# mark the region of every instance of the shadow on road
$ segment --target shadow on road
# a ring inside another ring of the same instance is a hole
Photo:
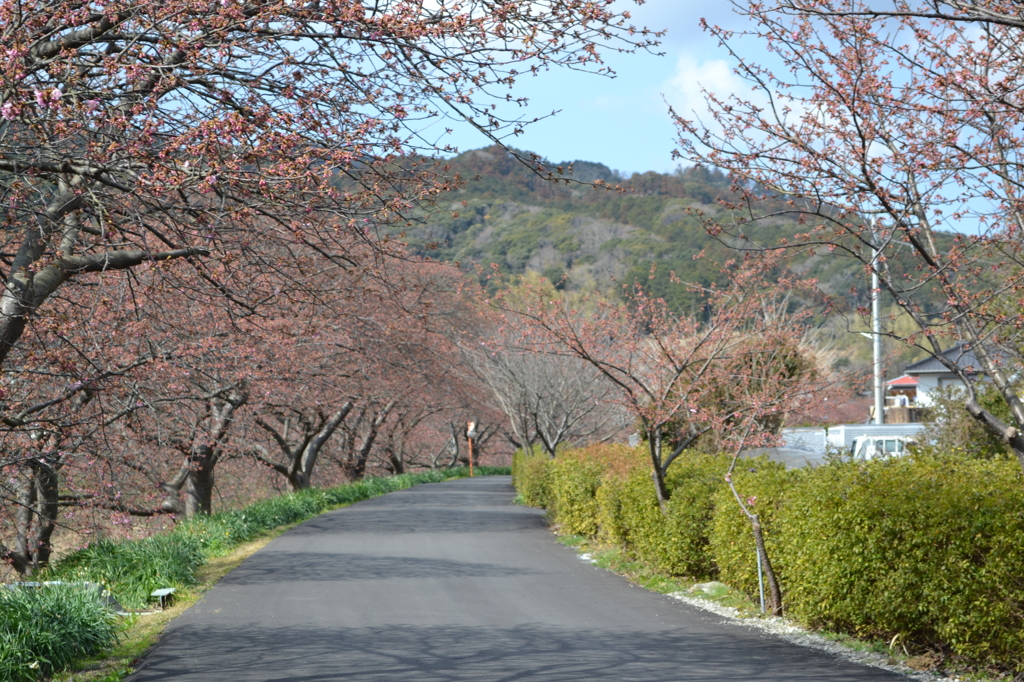
[[[452,490],[429,490],[430,486],[415,488],[362,502],[357,505],[320,516],[289,531],[287,535],[294,536],[360,533],[378,535],[413,533],[479,533],[532,531],[545,527],[547,523],[543,511],[534,508],[495,503],[509,498],[510,485],[506,482],[487,484],[468,491],[463,487]]]
[[[485,563],[465,562],[406,556],[370,556],[363,554],[298,552],[275,551],[256,554],[220,581],[221,585],[254,585],[279,583],[285,575],[290,582],[319,581],[342,582],[360,580],[407,579],[504,577],[532,573],[524,569]]]
[[[546,682],[616,681],[673,682],[692,680],[724,682],[729,680],[847,682],[902,680],[906,678],[879,670],[850,665],[818,652],[787,646],[749,634],[681,634],[593,629],[567,630],[538,625],[509,628],[485,627],[397,627],[352,629],[308,628],[269,629],[261,627],[234,628],[207,626],[172,631],[138,672],[144,680],[225,680],[306,682],[343,679],[347,682],[411,682],[540,680]]]
[[[455,510],[438,507],[417,506],[397,509],[393,507],[377,509],[365,508],[342,510],[344,514],[327,514],[305,523],[289,532],[288,535],[317,535],[351,533],[364,533],[377,535],[419,533],[479,533],[535,530],[546,527],[546,520],[538,510],[523,508],[521,513],[480,509]]]

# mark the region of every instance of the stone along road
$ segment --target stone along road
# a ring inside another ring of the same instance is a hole
[[[512,505],[514,492],[507,477],[485,477],[414,487],[320,516],[285,533],[245,561],[168,628],[164,636],[130,680],[137,681],[393,681],[584,681],[771,680],[860,681],[907,680],[899,675],[846,662],[819,651],[802,648],[629,585],[624,579],[579,560],[575,552],[554,542],[540,510]]]

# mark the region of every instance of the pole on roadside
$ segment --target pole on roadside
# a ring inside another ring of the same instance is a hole
[[[872,252],[871,269],[872,273],[871,290],[872,331],[873,341],[874,383],[874,424],[884,424],[884,390],[882,368],[882,349],[880,299],[880,281],[878,273],[878,268],[880,264],[878,245],[877,226],[876,220],[872,218],[871,232],[872,244]]]
[[[477,436],[476,427],[476,423],[473,421],[469,421],[467,425],[466,434],[468,447],[469,467],[469,473],[470,477],[474,477],[474,440]]]
[[[755,549],[757,569],[758,573],[759,590],[760,600],[760,610],[762,614],[766,612],[764,581],[760,549]]]

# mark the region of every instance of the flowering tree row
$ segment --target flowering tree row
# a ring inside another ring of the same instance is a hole
[[[270,310],[279,314],[232,319],[211,301],[183,297],[143,271],[119,287],[93,287],[76,298],[92,305],[88,323],[78,324],[38,315],[10,361],[33,369],[5,374],[6,401],[26,424],[4,428],[4,534],[8,561],[22,573],[36,570],[48,560],[52,534],[60,527],[63,508],[99,518],[209,513],[213,506],[219,464],[247,459],[259,463],[265,489],[276,476],[292,490],[310,487],[315,477],[329,483],[357,479],[371,472],[401,472],[412,466],[450,466],[450,425],[471,418],[493,423],[496,417],[482,400],[482,389],[462,365],[458,342],[476,326],[476,311],[460,292],[461,277],[441,265],[391,265],[388,287],[359,271],[332,273],[336,291],[328,306],[284,294]]]
[[[496,140],[525,126],[513,88],[518,76],[552,66],[603,72],[600,51],[646,49],[654,45],[650,32],[632,27],[608,0],[476,0],[458,3],[223,0],[217,3],[0,1],[0,185],[5,209],[0,251],[0,366],[5,394],[0,409],[8,542],[0,551],[19,572],[45,565],[60,505],[86,505],[126,514],[210,511],[217,463],[236,455],[256,459],[296,488],[307,485],[329,441],[345,443],[334,456],[349,476],[367,472],[382,445],[394,470],[417,458],[440,459],[406,443],[431,415],[444,415],[447,428],[468,391],[452,385],[422,399],[426,387],[460,375],[439,370],[453,355],[433,325],[438,294],[424,277],[390,267],[403,251],[387,234],[452,184],[430,155],[444,150],[444,119],[458,119]]]

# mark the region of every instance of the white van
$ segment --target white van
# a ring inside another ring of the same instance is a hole
[[[856,461],[862,461],[906,455],[908,445],[915,442],[915,438],[904,436],[858,436],[852,443],[850,451],[852,458]]]

